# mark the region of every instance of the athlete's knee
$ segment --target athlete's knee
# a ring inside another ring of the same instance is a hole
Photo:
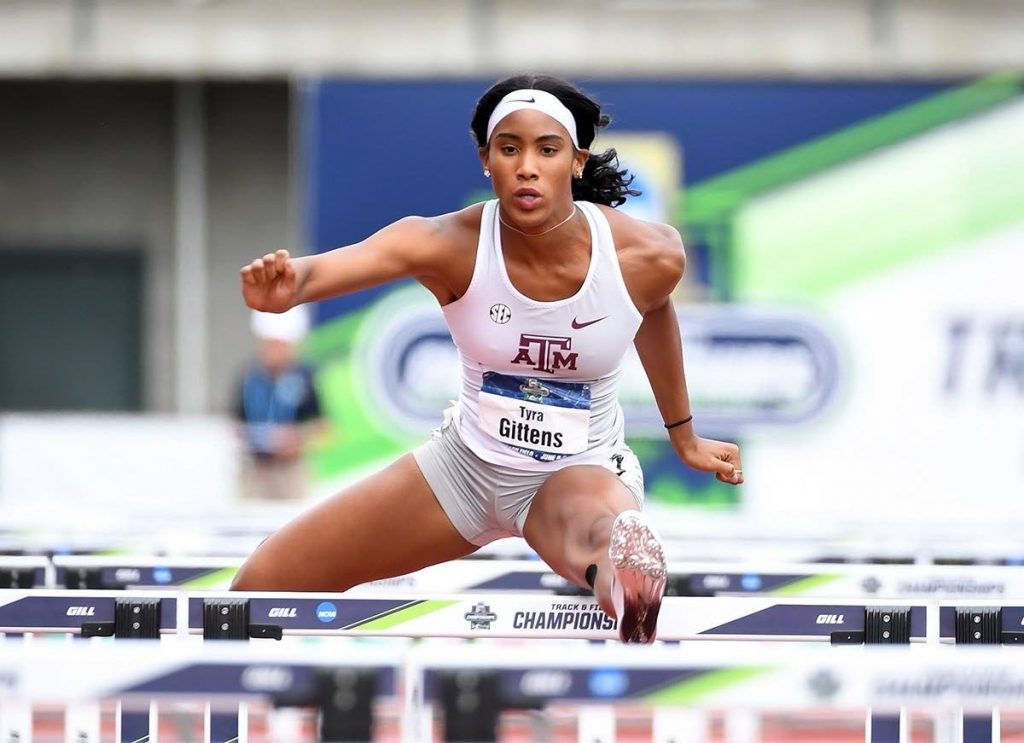
[[[584,545],[586,549],[591,550],[607,548],[610,540],[611,527],[617,514],[610,509],[605,513],[600,513],[592,515],[589,519],[590,523],[585,532],[585,541]]]

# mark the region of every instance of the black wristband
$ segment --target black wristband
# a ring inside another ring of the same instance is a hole
[[[671,429],[680,426],[684,425],[692,421],[693,417],[692,414],[684,419],[678,421],[670,424],[664,424],[666,429]]]

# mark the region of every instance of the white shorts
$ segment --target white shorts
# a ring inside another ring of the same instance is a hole
[[[412,451],[416,462],[450,521],[467,541],[480,546],[504,537],[521,536],[533,498],[552,472],[536,472],[492,464],[481,459],[466,446],[447,413],[445,423],[435,430],[431,440]],[[636,499],[638,507],[642,509],[644,498],[643,475],[638,459],[629,447],[623,444],[609,452],[606,461],[599,463],[616,475]]]

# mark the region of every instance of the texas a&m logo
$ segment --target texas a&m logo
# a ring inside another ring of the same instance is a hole
[[[529,334],[520,334],[519,352],[510,362],[516,364],[527,364],[538,371],[553,373],[561,368],[575,370],[579,353],[571,352],[571,337],[558,337]]]

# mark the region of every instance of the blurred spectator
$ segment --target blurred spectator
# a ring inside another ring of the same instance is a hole
[[[304,455],[309,441],[322,427],[320,403],[314,384],[312,370],[297,359],[297,348],[310,327],[305,307],[297,307],[280,314],[253,312],[251,328],[259,343],[259,355],[246,369],[238,388],[235,413],[245,450],[242,472],[242,493],[245,500],[268,501],[304,498],[307,492],[307,473]]]

